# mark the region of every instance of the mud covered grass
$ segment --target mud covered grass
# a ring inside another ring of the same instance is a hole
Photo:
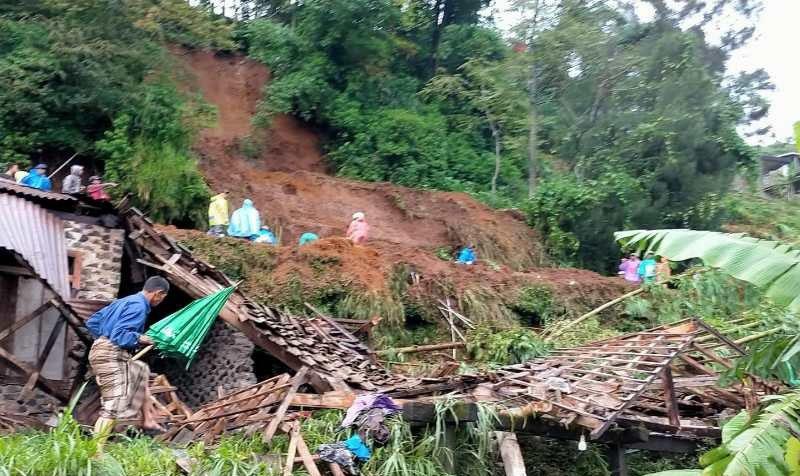
[[[447,341],[451,339],[449,328],[440,310],[442,303],[447,301],[481,328],[480,336],[515,336],[511,340],[497,337],[498,341],[532,342],[539,330],[555,322],[575,317],[628,291],[622,280],[603,277],[589,271],[573,269],[535,268],[522,272],[486,262],[473,266],[461,266],[437,256],[436,251],[416,248],[404,249],[379,241],[363,246],[355,246],[341,238],[322,239],[303,247],[258,245],[230,238],[212,238],[200,232],[165,228],[168,232],[199,256],[236,280],[243,280],[241,290],[251,298],[263,304],[285,308],[301,314],[309,313],[304,303],[309,303],[330,316],[366,320],[378,315],[383,319],[372,335],[372,346],[382,348]],[[615,334],[591,320],[562,337],[562,343],[575,344]],[[495,354],[499,344],[488,342],[468,353],[478,361]],[[537,354],[521,348],[499,362],[516,362],[520,356]]]

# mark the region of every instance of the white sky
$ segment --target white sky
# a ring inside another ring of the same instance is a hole
[[[771,105],[770,113],[762,125],[772,125],[772,132],[766,136],[747,139],[752,143],[769,143],[793,137],[793,123],[800,120],[800,62],[796,53],[799,43],[795,38],[800,28],[800,0],[763,0],[764,8],[757,20],[756,32],[747,45],[734,52],[728,62],[729,71],[732,75],[740,71],[751,71],[763,67],[769,74],[776,90],[765,94]],[[496,22],[501,29],[506,30],[516,22],[515,14],[507,11],[510,0],[495,0],[493,7]],[[645,8],[638,12],[645,20],[649,15]],[[709,31],[710,36],[714,36],[714,31]]]

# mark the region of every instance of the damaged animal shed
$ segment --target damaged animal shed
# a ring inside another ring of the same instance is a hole
[[[428,425],[436,418],[436,402],[444,397],[455,403],[444,432],[451,432],[457,423],[476,421],[481,406],[491,407],[498,417],[496,427],[502,456],[510,474],[524,474],[521,451],[510,434],[523,433],[558,439],[606,442],[615,474],[625,474],[624,449],[637,448],[673,452],[690,451],[704,439],[720,437],[720,420],[741,409],[754,407],[761,397],[780,391],[776,385],[753,378],[750,385],[720,386],[718,376],[745,352],[738,344],[700,320],[691,320],[553,352],[549,356],[485,373],[438,377],[413,377],[390,371],[380,364],[371,349],[345,327],[351,320],[339,321],[310,308],[306,316],[259,304],[234,290],[189,370],[155,354],[147,357],[154,373],[151,385],[153,403],[167,431],[161,438],[174,445],[196,440],[212,444],[223,434],[239,431],[271,439],[278,431],[289,435],[288,471],[296,460],[311,474],[319,474],[318,461],[300,434],[298,421],[320,408],[372,410],[378,395],[393,399],[383,410],[392,413],[396,402],[404,419],[413,425]],[[31,415],[45,422],[87,378],[87,352],[92,340],[82,323],[96,310],[118,297],[138,291],[148,275],[162,275],[173,285],[169,298],[152,313],[150,325],[195,300],[234,284],[229,278],[157,229],[143,213],[123,204],[117,209],[62,194],[43,192],[0,180],[0,426],[31,425]],[[75,412],[79,420],[91,425],[99,405],[91,389]],[[341,448],[330,446],[320,453],[335,456]]]

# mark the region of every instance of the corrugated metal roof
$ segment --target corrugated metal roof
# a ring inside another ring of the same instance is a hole
[[[25,186],[6,180],[0,179],[0,193],[9,194],[33,199],[38,201],[59,202],[67,203],[72,202],[77,203],[77,198],[68,195],[52,192],[47,192],[37,189]]]
[[[104,307],[110,304],[112,301],[81,299],[74,299],[69,301],[69,305],[78,316],[78,317],[84,321],[88,320],[89,317]]]
[[[27,261],[28,265],[42,278],[66,301],[70,296],[68,276],[68,262],[64,226],[61,219],[32,202],[16,196],[0,193],[0,248],[4,248],[15,252]]]

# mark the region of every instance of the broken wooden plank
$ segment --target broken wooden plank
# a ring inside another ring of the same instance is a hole
[[[300,386],[305,383],[306,378],[309,368],[305,366],[303,366],[294,377],[292,383],[283,400],[264,433],[264,441],[267,445],[271,440],[282,421],[285,414],[289,407],[294,396],[297,392]]]
[[[294,460],[299,438],[299,431],[296,423],[291,425],[290,436],[290,440],[286,460],[286,464],[283,470],[283,476],[290,476],[293,472]]]
[[[495,433],[498,443],[501,459],[503,463],[506,476],[526,476],[526,470],[521,450],[515,433],[497,431]]]
[[[52,301],[47,301],[27,315],[16,321],[1,331],[0,332],[0,341],[2,341],[33,320],[49,309],[52,305]]]

